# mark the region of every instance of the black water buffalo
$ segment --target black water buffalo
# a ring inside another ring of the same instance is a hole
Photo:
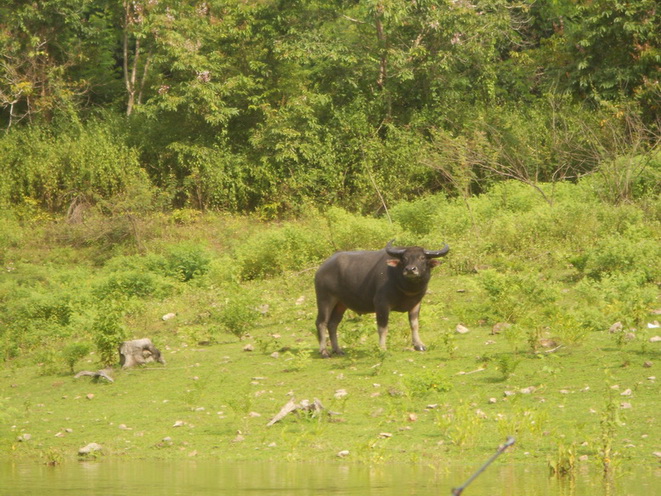
[[[431,275],[431,269],[440,263],[436,259],[447,254],[449,250],[447,244],[439,251],[429,251],[419,247],[394,248],[391,240],[384,249],[377,251],[356,251],[335,253],[321,265],[315,276],[315,287],[317,300],[318,314],[316,321],[320,352],[323,357],[330,357],[326,345],[326,330],[330,338],[333,352],[337,354],[343,353],[338,343],[337,328],[346,310],[350,309],[358,313],[376,313],[380,347],[385,350],[389,315],[390,311],[408,312],[414,349],[421,351],[426,349],[418,334],[418,317],[422,299],[426,292]]]

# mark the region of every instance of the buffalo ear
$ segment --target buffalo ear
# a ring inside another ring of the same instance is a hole
[[[394,267],[396,267],[399,265],[400,261],[399,259],[387,259],[386,261],[387,265]]]

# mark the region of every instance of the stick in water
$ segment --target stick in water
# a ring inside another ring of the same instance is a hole
[[[457,496],[461,495],[465,488],[487,468],[495,459],[509,447],[513,445],[515,441],[514,437],[509,436],[504,444],[501,445],[493,456],[481,467],[461,486],[457,488],[452,489],[452,495]]]

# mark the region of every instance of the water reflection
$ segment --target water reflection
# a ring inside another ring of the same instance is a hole
[[[450,495],[452,487],[460,485],[473,471],[474,467],[392,464],[371,466],[334,463],[247,463],[211,461],[132,461],[101,460],[97,462],[68,463],[54,467],[30,463],[0,463],[0,495],[22,496],[27,495],[107,496],[137,494],[142,496],[249,495],[269,496],[278,495],[306,496],[319,494],[345,496],[437,496]],[[572,478],[549,477],[546,465],[514,464],[503,463],[493,465],[464,491],[464,495],[541,496],[620,496],[661,493],[661,470],[639,468],[605,480],[597,471],[584,467]]]

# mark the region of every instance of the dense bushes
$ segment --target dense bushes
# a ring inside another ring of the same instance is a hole
[[[146,176],[139,163],[139,155],[136,149],[127,146],[120,123],[112,119],[100,121],[91,121],[85,125],[70,125],[62,127],[38,127],[26,128],[18,132],[5,134],[0,141],[0,154],[3,164],[0,185],[0,205],[20,205],[30,199],[51,212],[65,212],[75,200],[82,198],[92,202],[107,199],[124,190],[131,181],[146,181]]]
[[[170,218],[145,214],[139,221],[152,224],[150,237],[144,237],[137,251],[134,240],[120,237],[104,241],[109,248],[101,258],[97,246],[79,242],[77,237],[52,235],[68,227],[60,222],[40,220],[26,228],[6,215],[4,223],[15,227],[3,246],[5,275],[0,282],[0,349],[5,359],[33,353],[39,348],[52,349],[73,336],[94,344],[104,360],[112,361],[115,341],[136,331],[126,324],[138,322],[142,331],[145,320],[159,321],[158,309],[162,302],[168,302],[164,313],[183,307],[188,315],[177,329],[181,339],[218,339],[218,329],[241,336],[259,325],[260,312],[266,314],[274,296],[269,289],[305,277],[306,291],[310,291],[314,268],[336,250],[381,249],[390,238],[402,245],[418,244],[435,249],[447,241],[452,251],[438,270],[442,287],[466,286],[472,298],[455,302],[448,292],[436,305],[469,325],[514,324],[505,334],[517,348],[534,346],[543,329],[568,343],[580,343],[587,332],[602,331],[618,320],[633,328],[641,325],[658,300],[661,260],[660,219],[648,213],[659,198],[651,193],[625,205],[602,201],[593,177],[576,183],[538,184],[552,204],[534,188],[519,181],[500,182],[483,196],[454,198],[441,194],[401,202],[380,217],[366,217],[335,207],[322,211],[311,209],[297,221],[265,223],[258,219],[178,212]],[[63,366],[79,360],[79,351],[71,350],[62,357]],[[103,226],[103,216],[85,222]]]

